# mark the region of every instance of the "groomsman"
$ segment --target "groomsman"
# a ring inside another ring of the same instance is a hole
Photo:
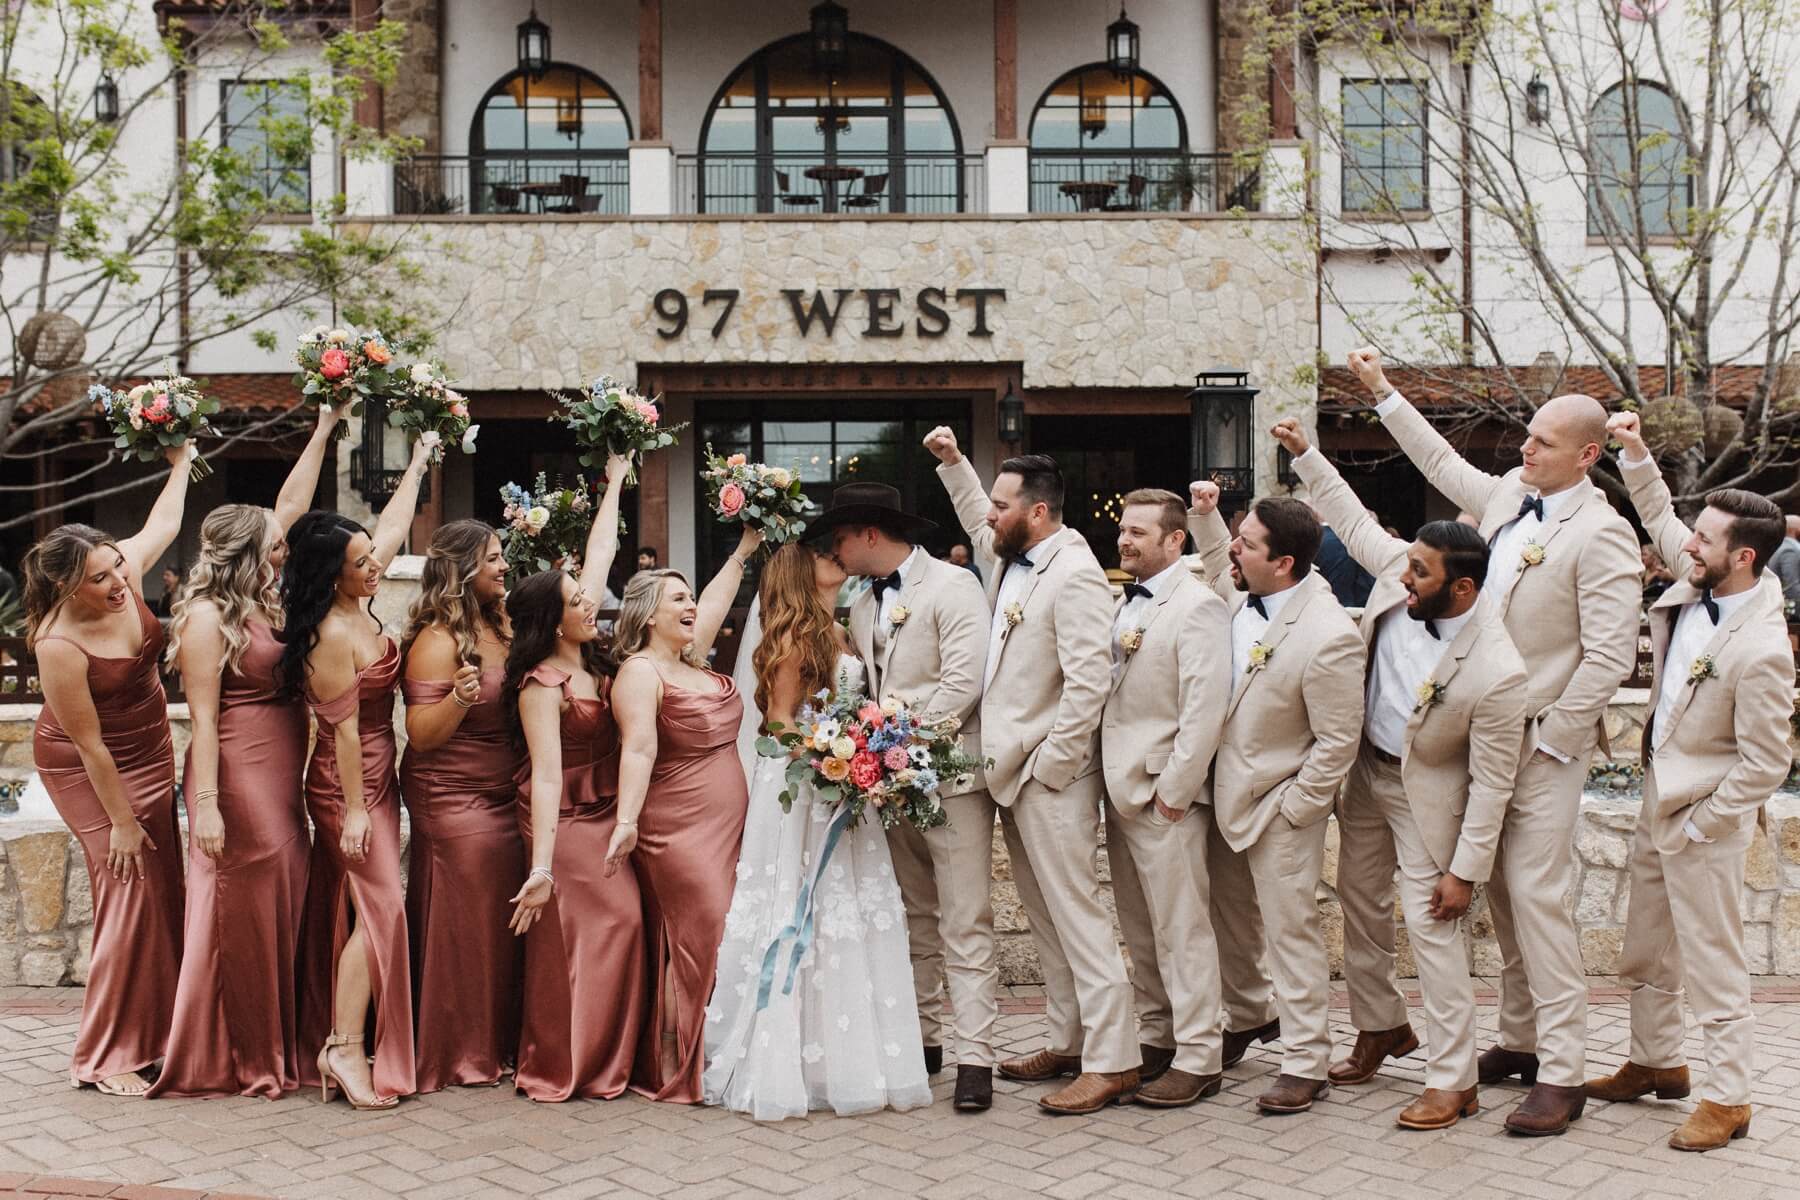
[[[1101,723],[1101,749],[1107,795],[1106,836],[1120,926],[1131,953],[1143,1063],[1137,1103],[1159,1107],[1182,1107],[1219,1092],[1222,1076],[1221,1014],[1217,956],[1209,914],[1207,834],[1212,822],[1209,778],[1229,695],[1229,616],[1222,600],[1194,576],[1183,559],[1187,516],[1180,496],[1160,489],[1139,489],[1123,497],[1118,542],[1121,566],[1135,581],[1126,586],[1112,623],[1112,688]]]
[[[967,752],[979,757],[979,710],[990,620],[981,585],[967,568],[935,559],[913,541],[936,524],[903,511],[899,491],[885,484],[846,484],[834,491],[828,511],[808,527],[807,539],[824,541],[847,571],[872,580],[850,607],[849,632],[869,672],[871,694],[879,700],[901,699],[931,719],[958,720]],[[963,1112],[990,1108],[998,984],[990,888],[995,806],[978,771],[966,782],[944,782],[941,794],[949,824],[922,833],[905,821],[887,832],[893,863],[906,907],[916,995],[928,1072],[941,1071],[943,981],[947,976],[953,1012],[957,1073],[954,1107]]]
[[[1277,496],[1256,501],[1229,548],[1231,588],[1214,581],[1232,607],[1231,644],[1232,687],[1214,773],[1214,816],[1228,845],[1246,856],[1263,922],[1284,1048],[1282,1068],[1274,1086],[1257,1098],[1258,1107],[1269,1113],[1302,1112],[1330,1090],[1329,970],[1315,896],[1322,870],[1327,818],[1357,752],[1363,717],[1364,648],[1361,637],[1323,578],[1310,569],[1323,534],[1316,516],[1299,500]],[[1202,517],[1212,541],[1222,523],[1216,512]]]
[[[1346,918],[1345,971],[1358,1038],[1349,1059],[1331,1068],[1332,1083],[1357,1085],[1373,1078],[1384,1059],[1410,1053],[1419,1047],[1396,979],[1392,893],[1398,864],[1400,899],[1419,972],[1430,1048],[1424,1093],[1396,1119],[1404,1129],[1441,1129],[1477,1112],[1474,991],[1459,922],[1470,906],[1474,884],[1489,879],[1521,755],[1527,700],[1525,667],[1497,615],[1477,608],[1489,563],[1488,548],[1474,528],[1450,520],[1427,523],[1411,544],[1388,535],[1293,419],[1273,427],[1322,518],[1339,530],[1351,557],[1376,578],[1359,621],[1369,657],[1362,747],[1336,809],[1339,829],[1338,892]]]
[[[1140,1062],[1133,1030],[1131,985],[1100,894],[1096,862],[1102,783],[1098,750],[1099,725],[1112,680],[1108,636],[1114,607],[1105,576],[1082,536],[1062,524],[1063,479],[1053,459],[1036,454],[1002,462],[990,499],[948,427],[937,427],[924,439],[976,551],[995,562],[985,588],[992,609],[980,723],[989,732],[983,752],[994,762],[986,774],[1045,977],[1051,1046],[1034,1054],[998,1064],[1001,1076],[1034,1083],[1075,1075],[1076,1082],[1039,1100],[1040,1106],[1054,1113],[1088,1113],[1136,1097]]]
[[[1488,896],[1503,960],[1499,1041],[1478,1058],[1478,1082],[1491,1085],[1516,1074],[1533,1088],[1504,1124],[1513,1133],[1534,1136],[1560,1134],[1583,1112],[1587,986],[1577,936],[1564,897],[1572,884],[1573,834],[1582,789],[1607,704],[1634,665],[1642,567],[1632,529],[1587,478],[1606,442],[1605,410],[1591,397],[1569,394],[1549,400],[1535,412],[1522,448],[1523,466],[1501,477],[1468,464],[1388,382],[1376,350],[1352,351],[1349,364],[1376,401],[1375,412],[1428,481],[1460,508],[1480,516],[1479,532],[1491,547],[1491,572],[1483,603],[1496,609],[1528,669],[1527,759],[1520,767]]]
[[[1795,677],[1778,580],[1764,568],[1784,537],[1783,513],[1767,498],[1736,489],[1714,491],[1691,531],[1671,512],[1671,497],[1641,436],[1638,414],[1616,414],[1607,427],[1624,449],[1620,462],[1639,516],[1664,560],[1684,573],[1651,608],[1655,708],[1644,733],[1645,789],[1630,859],[1630,901],[1619,975],[1631,985],[1631,1058],[1616,1074],[1586,1083],[1589,1097],[1623,1102],[1654,1093],[1660,1099],[1685,1098],[1691,1088],[1683,1051],[1682,989],[1685,985],[1703,1034],[1707,1071],[1700,1104],[1668,1144],[1678,1150],[1706,1152],[1749,1133],[1754,1026],[1740,906],[1747,853],[1762,807],[1789,770],[1788,729]]]

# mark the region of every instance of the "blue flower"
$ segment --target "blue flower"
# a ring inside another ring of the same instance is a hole
[[[914,785],[917,790],[927,794],[933,793],[940,787],[940,778],[935,770],[928,768],[922,768],[917,773],[914,780]]]

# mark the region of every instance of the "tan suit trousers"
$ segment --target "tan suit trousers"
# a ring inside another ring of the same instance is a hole
[[[1520,769],[1487,893],[1503,962],[1498,1044],[1507,1049],[1536,1055],[1539,1061],[1538,1081],[1567,1088],[1584,1085],[1588,989],[1576,929],[1564,900],[1573,880],[1573,831],[1596,734],[1575,748],[1568,764],[1534,752]]]
[[[1273,984],[1266,961],[1263,921],[1246,855],[1231,848],[1218,829],[1209,804],[1207,828],[1210,921],[1217,948],[1225,1029],[1242,1032],[1261,1027],[1277,1019]]]
[[[1707,1073],[1700,1090],[1700,1097],[1724,1105],[1749,1105],[1755,1029],[1740,910],[1747,851],[1756,827],[1754,821],[1709,843],[1689,844],[1673,855],[1655,849],[1648,814],[1640,814],[1630,861],[1630,899],[1619,975],[1631,988],[1631,1060],[1645,1067],[1668,1068],[1685,1065],[1682,993],[1684,986],[1703,1036]]]
[[[1194,805],[1179,822],[1169,822],[1150,806],[1128,815],[1108,803],[1106,810],[1107,845],[1120,927],[1131,956],[1140,1042],[1175,1051],[1174,1068],[1194,1074],[1218,1074],[1222,1069],[1222,1015],[1217,955],[1209,913],[1209,881],[1206,862],[1207,828],[1213,821],[1209,805]]]
[[[888,843],[905,904],[916,997],[924,1045],[944,1045],[942,1014],[944,984],[947,979],[953,1014],[955,1061],[960,1065],[993,1066],[993,1036],[998,1014],[994,922],[991,900],[992,842],[996,807],[985,789],[942,798],[950,823],[923,833],[905,821],[888,831]]]
[[[1084,1071],[1114,1073],[1141,1066],[1133,1022],[1132,989],[1112,927],[1112,917],[1101,901],[1096,861],[1103,787],[1102,773],[1095,769],[1056,792],[1031,779],[1024,784],[1013,805],[999,809],[1002,828],[1021,902],[1026,912],[1044,976],[1051,1052],[1081,1059]]]
[[[1430,915],[1430,900],[1442,874],[1430,853],[1406,795],[1399,766],[1382,762],[1365,748],[1347,779],[1347,795],[1355,795],[1359,814],[1373,810],[1386,817],[1390,859],[1399,866],[1399,896],[1417,969],[1425,1015],[1428,1052],[1425,1086],[1455,1092],[1477,1086],[1476,1049],[1477,1011],[1461,921],[1441,921]],[[1355,1023],[1360,1030],[1375,1031],[1397,1027],[1407,1021],[1404,997],[1397,987],[1391,948],[1384,965],[1370,956],[1358,968],[1366,981],[1383,976],[1400,1001],[1397,1019],[1388,1019],[1391,1010],[1377,1009],[1379,1024]],[[1346,919],[1346,974],[1354,980],[1351,965],[1348,915]],[[1341,845],[1350,843],[1350,834],[1340,820]],[[1393,927],[1390,905],[1386,908],[1390,948]],[[1344,897],[1342,860],[1340,856],[1340,898]],[[1352,988],[1352,1012],[1356,1011],[1356,991]]]
[[[1330,971],[1315,896],[1322,872],[1326,825],[1324,817],[1297,830],[1280,815],[1245,853],[1263,920],[1284,1049],[1281,1072],[1310,1080],[1326,1080],[1332,1053],[1329,1019]]]
[[[1365,741],[1335,806],[1339,834],[1337,889],[1343,914],[1344,975],[1349,996],[1352,1025],[1359,1031],[1378,1033],[1408,1023],[1406,999],[1398,984],[1396,965],[1396,934],[1392,900],[1397,865],[1396,830],[1389,808],[1396,797],[1401,809],[1407,806],[1398,766],[1381,762]],[[1393,796],[1387,795],[1386,786],[1391,777]]]

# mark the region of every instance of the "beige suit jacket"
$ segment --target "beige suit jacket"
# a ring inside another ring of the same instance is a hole
[[[1644,731],[1646,810],[1651,814],[1653,843],[1663,853],[1676,853],[1691,843],[1683,828],[1690,819],[1704,836],[1717,839],[1751,821],[1787,774],[1790,764],[1788,733],[1794,702],[1795,666],[1788,638],[1780,586],[1771,571],[1763,570],[1753,596],[1722,622],[1703,652],[1712,659],[1712,674],[1688,685],[1670,715],[1664,742],[1655,750],[1654,714],[1666,671],[1691,672],[1693,663],[1664,661],[1678,613],[1699,594],[1684,576],[1693,563],[1681,551],[1692,532],[1673,514],[1668,488],[1654,462],[1622,466],[1641,520],[1660,554],[1683,577],[1660,597],[1650,612],[1655,669],[1650,698],[1652,716]]]
[[[1221,733],[1231,685],[1229,615],[1223,599],[1188,573],[1176,573],[1173,583],[1147,602],[1138,623],[1142,642],[1128,655],[1106,702],[1101,728],[1101,752],[1108,796],[1116,808],[1127,815],[1143,810],[1155,796],[1168,808],[1179,810],[1210,801],[1209,777]]]
[[[1502,625],[1479,610],[1444,650],[1429,679],[1442,686],[1441,698],[1427,705],[1416,702],[1405,732],[1401,772],[1408,805],[1437,868],[1470,882],[1486,881],[1491,873],[1522,752],[1527,714],[1527,678],[1524,663]],[[1400,577],[1407,565],[1410,543],[1387,535],[1330,462],[1310,454],[1294,464],[1316,508],[1337,532],[1352,557],[1376,579],[1360,618],[1360,630],[1372,659],[1379,623],[1408,596]]]
[[[1030,780],[1056,792],[1098,768],[1098,729],[1111,684],[1110,627],[1114,601],[1103,571],[1081,535],[1066,526],[1030,550],[1033,567],[1018,598],[1021,620],[1005,629],[981,704],[982,749],[993,762],[987,773],[987,786],[997,805],[1010,807]],[[992,531],[985,525],[989,500],[972,465],[965,459],[937,468],[973,547],[990,560],[996,558]],[[998,563],[988,574],[986,592],[991,614],[1006,572]]]
[[[1528,714],[1539,722],[1537,740],[1570,756],[1580,753],[1600,726],[1605,708],[1634,666],[1641,599],[1641,560],[1631,526],[1615,512],[1599,489],[1584,481],[1577,497],[1547,522],[1539,540],[1545,555],[1540,563],[1520,569],[1501,599],[1506,629],[1528,669]],[[1463,509],[1480,516],[1480,534],[1489,539],[1514,518],[1529,490],[1519,482],[1517,469],[1503,476],[1494,476],[1469,465],[1411,404],[1403,400],[1383,421],[1395,439],[1432,485]]]
[[[903,699],[919,713],[933,720],[951,716],[960,722],[965,751],[980,757],[979,709],[989,635],[990,612],[980,584],[969,570],[920,553],[911,574],[903,580],[896,604],[907,611],[906,620],[887,632],[884,651],[876,651],[875,625],[880,609],[872,589],[865,589],[850,606],[849,625],[853,643],[869,669],[871,694],[878,700]],[[943,795],[956,795],[986,786],[979,770],[959,787],[945,781]]]

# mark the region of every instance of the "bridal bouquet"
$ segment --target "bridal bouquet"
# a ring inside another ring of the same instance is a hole
[[[298,370],[293,382],[302,392],[322,406],[351,405],[351,412],[360,412],[361,402],[371,396],[392,396],[407,386],[407,376],[394,362],[394,353],[380,332],[318,326],[299,338],[295,353]],[[335,436],[340,439],[348,436],[347,426],[339,423]]]
[[[771,735],[758,739],[757,752],[766,757],[792,757],[786,770],[787,785],[779,798],[786,812],[804,784],[811,784],[821,799],[838,808],[843,824],[856,824],[872,805],[886,829],[908,822],[921,832],[948,823],[939,794],[944,784],[987,764],[964,751],[955,721],[926,722],[902,701],[879,703],[855,692],[836,696],[823,690],[800,709],[794,729],[771,725]]]
[[[610,452],[634,461],[625,478],[625,486],[634,486],[637,481],[635,458],[643,453],[675,444],[674,433],[684,426],[663,427],[657,398],[647,398],[610,376],[601,375],[580,398],[557,396],[567,425],[587,451],[579,460],[583,466],[602,465]]]
[[[709,506],[721,524],[744,524],[761,530],[769,543],[778,545],[797,540],[804,532],[815,505],[803,494],[799,472],[763,464],[750,464],[744,454],[718,455],[708,445],[705,469],[700,473],[707,490]]]
[[[432,363],[414,363],[404,378],[405,382],[389,399],[388,424],[421,433],[436,432],[441,440],[433,452],[433,461],[441,461],[444,444],[457,443],[464,454],[474,454],[479,425],[471,424],[466,398],[449,386],[441,372]]]
[[[166,361],[163,376],[119,392],[96,383],[89,388],[88,399],[99,407],[114,438],[113,446],[146,463],[161,457],[166,448],[179,446],[203,434],[215,433],[207,418],[221,408],[219,402],[202,394],[190,378],[176,374],[173,361]],[[195,457],[190,468],[190,480],[201,480],[213,473],[203,458]]]
[[[538,473],[533,491],[509,482],[499,489],[505,527],[501,532],[504,557],[516,577],[551,569],[559,564],[573,572],[587,536],[591,504],[584,479],[577,477],[575,488],[549,487],[545,473]]]

